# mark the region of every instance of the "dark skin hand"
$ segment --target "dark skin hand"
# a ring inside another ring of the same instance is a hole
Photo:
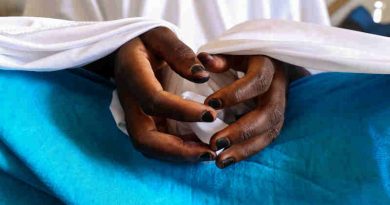
[[[247,158],[259,152],[272,142],[278,135],[283,125],[287,88],[290,82],[311,74],[303,68],[292,67],[286,68],[288,65],[264,56],[247,56],[213,55],[201,52],[197,57],[192,50],[177,38],[175,34],[167,28],[159,27],[148,32],[126,43],[116,52],[109,56],[87,66],[89,70],[108,76],[114,76],[117,84],[118,96],[125,113],[127,129],[135,148],[146,156],[171,161],[185,161],[196,162],[216,159],[217,166],[223,168]],[[226,87],[219,90],[207,98],[204,104],[186,100],[163,90],[160,79],[163,69],[172,69],[182,77],[197,83],[206,82],[209,78],[209,71],[215,73],[221,73],[231,69],[246,72],[245,76]],[[214,134],[209,145],[200,142],[195,135],[178,136],[168,132],[166,125],[166,118],[190,122],[212,122],[216,117],[216,109],[223,109],[248,100],[254,100],[257,105],[254,109],[226,128]],[[226,149],[217,157],[215,151],[223,148]],[[203,66],[207,67],[207,72]]]
[[[214,134],[209,142],[211,147],[214,151],[226,148],[217,156],[216,163],[219,168],[224,168],[232,164],[245,159],[259,152],[271,143],[278,135],[283,125],[286,102],[287,87],[291,81],[311,74],[303,68],[286,68],[287,65],[283,63],[264,56],[240,56],[218,55],[212,55],[205,53],[200,53],[198,57],[208,70],[215,73],[220,73],[225,72],[230,69],[234,69],[245,73],[244,77],[208,96],[204,103],[218,109],[222,109],[253,99],[256,103],[256,108],[241,117],[235,122],[224,129]]]
[[[164,160],[177,161],[187,161],[192,162],[210,160],[214,160],[216,156],[215,152],[207,145],[199,141],[194,135],[186,136],[176,136],[168,133],[165,125],[167,118],[180,121],[193,122],[211,122],[215,120],[216,116],[216,112],[212,107],[191,101],[185,100],[180,97],[164,91],[159,80],[159,74],[164,69],[172,69],[182,77],[197,83],[201,83],[206,82],[209,78],[209,74],[197,58],[194,52],[187,46],[179,40],[173,32],[166,28],[158,27],[160,28],[153,29],[137,38],[133,39],[121,47],[116,55],[115,68],[115,76],[119,98],[125,113],[127,128],[135,148],[147,156]]]

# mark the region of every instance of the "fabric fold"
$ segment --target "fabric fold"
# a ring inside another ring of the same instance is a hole
[[[200,52],[219,53],[238,55],[265,55],[282,61],[291,64],[317,70],[343,72],[390,74],[390,42],[389,38],[355,31],[332,27],[300,22],[276,20],[256,20],[247,22],[238,25],[227,31],[216,40],[208,43],[200,48]]]
[[[168,22],[143,18],[132,18],[103,22],[81,22],[61,20],[45,18],[27,17],[6,17],[0,19],[0,66],[7,69],[16,70],[41,71],[48,71],[59,70],[69,68],[79,67],[97,60],[111,53],[128,41],[155,27],[162,26],[167,27],[174,31],[176,27]]]
[[[300,22],[277,20],[256,20],[245,22],[234,27],[224,33],[217,39],[206,44],[200,48],[199,52],[220,53],[238,55],[265,55],[282,61],[291,64],[317,70],[345,72],[390,74],[390,40],[384,37],[332,27]],[[50,71],[83,66],[109,54],[128,41],[153,28],[160,26],[168,27],[180,36],[179,30],[176,26],[164,21],[141,18],[131,18],[112,21],[98,22],[80,22],[30,17],[7,17],[0,20],[0,67],[13,70],[44,71]],[[220,75],[216,75],[206,84],[201,86],[193,84],[181,78],[171,71],[167,76],[170,80],[165,87],[168,91],[180,96],[187,92],[192,92],[197,95],[206,96],[237,79],[237,74],[229,72]],[[110,108],[118,126],[124,131],[124,116],[117,113],[123,113],[115,94]],[[193,131],[188,124],[184,124],[174,121],[170,121],[169,125],[175,133]],[[239,114],[243,109],[231,109],[227,115]],[[210,129],[202,132],[214,133],[219,130]],[[209,127],[221,127],[210,124]],[[200,129],[204,125],[198,124]]]

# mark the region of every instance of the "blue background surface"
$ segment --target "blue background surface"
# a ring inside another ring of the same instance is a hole
[[[380,75],[329,73],[305,78],[293,83],[290,87],[285,125],[280,136],[268,148],[243,162],[220,171],[213,163],[175,164],[146,158],[134,150],[128,138],[117,129],[108,108],[113,87],[109,82],[87,73],[68,70],[48,73],[0,71],[0,204],[57,204],[61,203],[84,204],[269,204],[390,204],[390,76]]]

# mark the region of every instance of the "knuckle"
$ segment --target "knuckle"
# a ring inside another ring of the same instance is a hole
[[[232,102],[237,103],[242,101],[245,97],[246,95],[247,97],[246,93],[247,93],[245,89],[241,88],[236,89],[234,92],[231,93],[230,97]]]
[[[253,88],[256,93],[257,94],[261,94],[268,90],[269,87],[271,83],[270,77],[269,79],[268,76],[262,75],[255,81],[258,83],[255,83]]]
[[[279,124],[279,123],[284,121],[284,115],[282,109],[278,106],[273,106],[272,110],[271,108],[269,112],[269,117],[270,125],[273,126]]]
[[[270,75],[271,73],[271,76],[274,72],[275,67],[274,64],[273,60],[267,57],[266,57],[264,61],[264,66],[266,69],[267,74]]]
[[[272,141],[277,138],[278,135],[279,137],[280,132],[280,128],[274,127],[270,129],[267,133],[267,139],[268,137],[269,141]]]
[[[177,43],[177,44],[174,48],[172,53],[171,54],[174,58],[179,60],[180,61],[188,61],[195,62],[196,57],[193,51],[185,44],[181,42],[179,43]]]
[[[241,154],[240,158],[243,159],[247,158],[247,157],[251,156],[252,152],[247,148],[245,148],[245,147],[241,149]]]
[[[261,94],[267,91],[269,88],[271,84],[273,78],[272,78],[274,71],[274,69],[272,61],[268,58],[266,58],[263,65],[263,69],[259,69],[262,70],[263,70],[263,72],[259,72],[257,76],[256,74],[255,80],[256,82],[253,87],[254,91],[258,94]]]
[[[238,134],[239,138],[239,141],[243,141],[247,140],[252,137],[255,133],[254,134],[254,129],[249,124],[245,124],[241,123],[238,122],[239,136]]]

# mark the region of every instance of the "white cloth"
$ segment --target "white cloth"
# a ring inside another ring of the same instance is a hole
[[[157,0],[63,0],[26,0],[24,15],[29,16],[47,17],[52,18],[76,21],[102,21],[113,20],[132,17],[143,17],[153,19],[161,19],[170,22],[180,28],[183,34],[183,39],[192,49],[197,50],[202,45],[219,36],[228,29],[238,24],[248,20],[261,19],[273,19],[290,20],[314,23],[324,25],[329,25],[329,19],[326,4],[323,0]]]
[[[0,67],[9,69],[35,71],[51,71],[81,66],[97,60],[111,53],[122,45],[128,41],[149,30],[158,26],[165,26],[175,31],[175,26],[167,22],[142,18],[123,19],[107,22],[77,22],[45,18],[29,17],[2,17],[0,20]]]
[[[325,26],[288,21],[264,20],[257,20],[241,24],[224,33],[220,38],[203,46],[201,50],[213,53],[227,53],[240,55],[247,54],[259,54],[268,55],[285,62],[301,66],[325,70],[370,73],[390,73],[390,56],[386,55],[390,52],[390,39],[374,35]],[[41,18],[25,17],[0,18],[0,67],[17,70],[48,71],[80,66],[98,59],[108,54],[127,41],[157,26],[165,26],[177,31],[174,25],[161,21],[157,21],[140,18],[101,22],[76,22]],[[166,89],[181,96],[186,90],[205,96],[210,94],[217,89],[233,81],[238,76],[229,72],[223,75],[213,76],[209,83],[197,86],[184,80],[171,73],[171,80]],[[118,126],[124,125],[123,111],[114,99],[111,108]],[[215,133],[214,125],[205,126],[201,123],[195,124],[201,130],[197,133]],[[184,128],[173,127],[175,132],[185,132]],[[195,99],[196,95],[187,97]],[[233,111],[243,111],[237,108]]]
[[[172,23],[179,27],[182,33],[181,37],[183,41],[193,49],[196,50],[202,45],[211,40],[215,39],[225,31],[233,26],[251,19],[278,19],[308,22],[324,25],[329,25],[329,19],[326,6],[324,0],[242,0],[238,1],[234,0],[160,0],[157,2],[154,0],[112,0],[108,1],[104,0],[53,0],[49,1],[45,0],[26,0],[24,16],[38,16],[56,18],[79,21],[95,21],[112,20],[131,17],[145,17],[155,19],[162,19]],[[168,91],[176,93],[189,89],[194,89],[199,93],[207,95],[229,82],[233,79],[233,74],[229,76],[214,78],[206,85],[197,86],[195,89],[193,84],[187,81],[182,80],[175,74],[171,72],[167,75],[172,77],[171,82],[164,86]],[[179,132],[184,132],[186,126],[176,126],[180,124],[172,121],[170,123],[172,129]],[[96,58],[118,44],[113,44],[100,53],[95,53]],[[312,74],[320,71],[311,70]]]
[[[389,73],[390,65],[389,57],[390,49],[389,45],[390,38],[349,30],[306,23],[282,21],[278,20],[264,20],[262,21],[250,21],[236,26],[226,32],[216,40],[208,43],[201,47],[199,50],[211,53],[221,53],[237,55],[255,55],[259,54],[269,56],[291,64],[307,68],[312,68],[320,70],[346,72],[367,73]]]

